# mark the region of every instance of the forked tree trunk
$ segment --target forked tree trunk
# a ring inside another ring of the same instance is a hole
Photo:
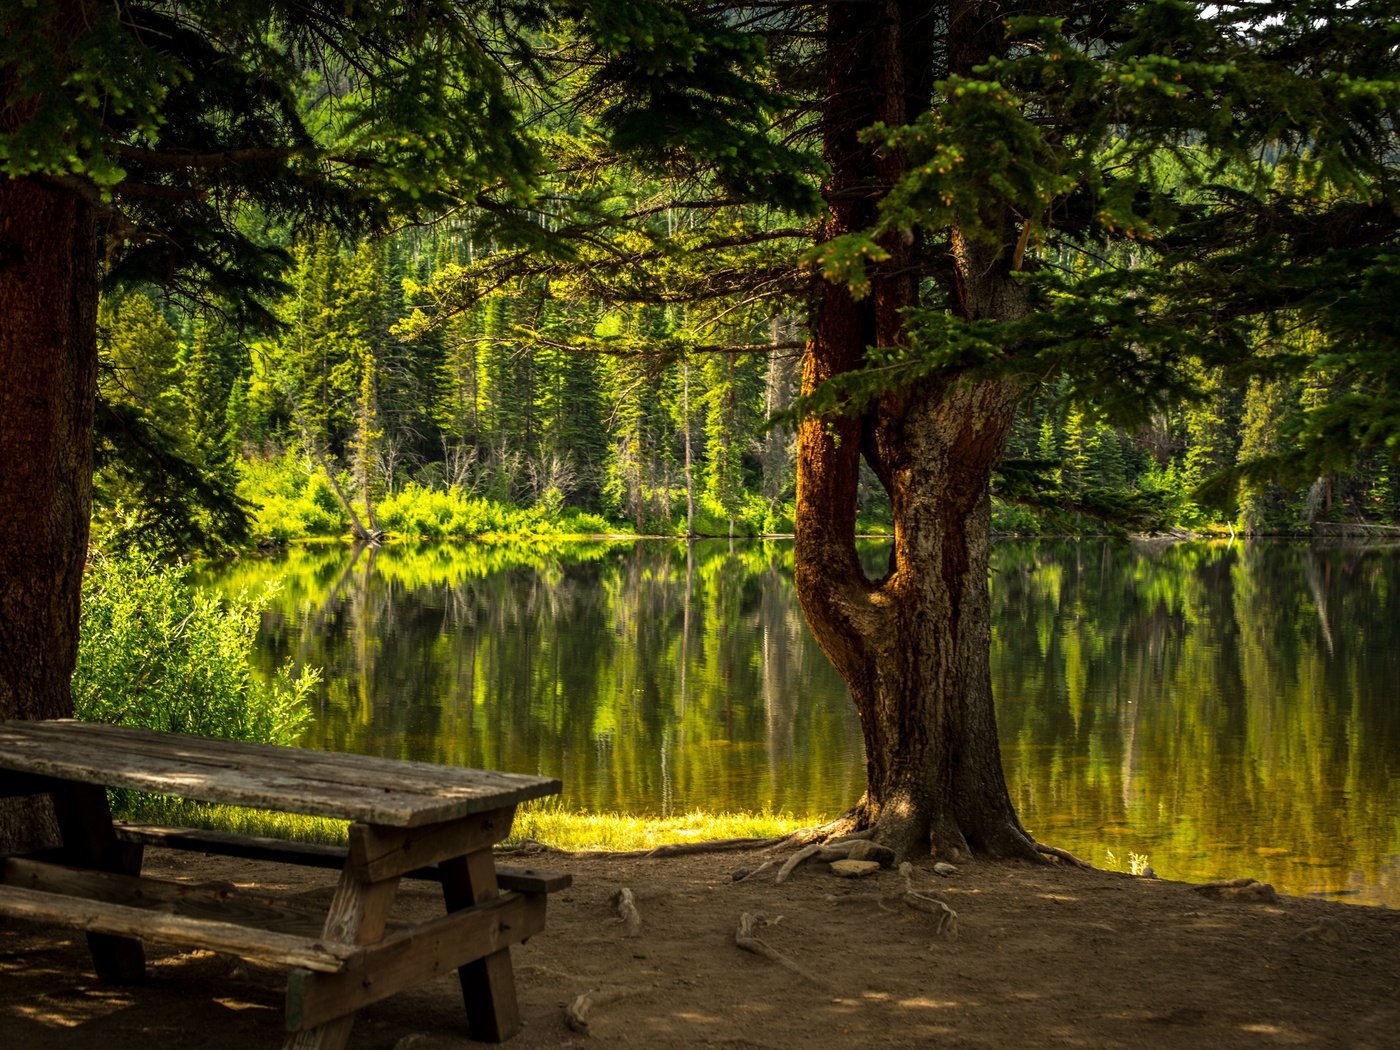
[[[1013,810],[1002,771],[990,680],[990,606],[987,585],[990,520],[989,480],[1009,431],[1021,390],[1015,380],[971,380],[950,373],[881,400],[861,417],[804,420],[799,429],[796,584],[806,617],[818,641],[848,684],[861,720],[867,758],[867,791],[845,823],[867,829],[902,854],[930,849],[944,855],[1039,856]],[[874,199],[901,174],[902,157],[860,142],[858,131],[878,121],[901,124],[928,102],[930,8],[913,0],[885,0],[873,5],[832,5],[828,10],[828,89],[824,130],[829,176],[827,238],[871,226],[875,218]],[[803,370],[803,390],[864,364],[866,348],[905,342],[903,309],[917,302],[921,246],[916,239],[891,237],[882,245],[891,258],[872,272],[870,294],[857,302],[843,286],[822,284]],[[962,241],[955,231],[951,240],[956,273],[951,290],[964,316],[1009,319],[1026,308],[1010,272],[1010,250]],[[891,497],[895,532],[889,572],[879,580],[867,579],[855,551],[856,489],[863,456]],[[953,23],[969,8],[994,5],[954,4]]]
[[[95,227],[90,207],[76,196],[32,179],[0,179],[0,421],[0,446],[7,456],[0,466],[0,702],[0,718],[63,718],[73,715],[70,681],[77,654],[79,605],[90,519],[92,470],[92,434],[96,380],[96,327],[97,289]],[[47,829],[35,811],[12,802],[0,810],[0,850],[43,838]]]

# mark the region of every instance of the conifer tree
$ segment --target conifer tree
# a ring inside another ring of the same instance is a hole
[[[0,716],[49,717],[72,713],[69,688],[91,501],[98,284],[151,281],[208,301],[219,298],[259,317],[258,294],[273,291],[283,255],[256,223],[240,223],[239,202],[255,206],[266,225],[318,220],[347,230],[385,224],[393,214],[419,213],[475,193],[487,184],[524,189],[531,156],[504,85],[503,57],[519,38],[518,13],[507,5],[477,6],[446,0],[370,5],[235,0],[147,3],[58,0],[41,4],[6,4],[0,19],[0,354],[6,381],[0,397],[0,443],[8,462],[0,492],[7,528],[0,546],[0,574],[8,581],[0,608]]]

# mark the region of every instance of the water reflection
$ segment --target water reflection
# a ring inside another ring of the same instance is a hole
[[[1144,853],[1163,876],[1195,879],[1252,875],[1287,891],[1400,904],[1400,622],[1387,612],[1400,581],[1400,562],[1392,550],[1316,550],[1304,546],[1192,544],[1156,548],[1036,541],[995,548],[993,666],[1008,778],[1026,824],[1040,837],[1095,861]],[[244,562],[216,581],[234,589],[280,575],[283,589],[264,626],[261,657],[270,669],[290,655],[327,670],[309,746],[559,775],[568,807],[662,813],[698,808],[776,809],[812,816],[836,813],[858,797],[863,776],[860,735],[843,686],[807,633],[792,591],[791,545],[647,542],[534,548],[394,547],[353,557],[342,548],[300,549],[270,563]]]

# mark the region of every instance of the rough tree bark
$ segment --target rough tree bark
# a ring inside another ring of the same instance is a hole
[[[0,468],[0,665],[0,718],[47,718],[73,715],[70,681],[77,654],[79,602],[89,529],[92,471],[92,433],[96,379],[97,260],[94,216],[84,200],[35,178],[0,180],[0,393],[0,446],[7,456]],[[0,809],[0,849],[44,838],[49,830],[40,811],[11,802]]]
[[[843,822],[844,829],[869,828],[900,855],[929,848],[950,858],[968,853],[1041,859],[1011,804],[1001,765],[989,670],[990,610],[987,586],[991,472],[1002,452],[1021,391],[1013,380],[986,381],[951,374],[933,377],[918,388],[884,396],[861,417],[805,420],[800,426],[796,518],[796,584],[805,614],[819,642],[851,689],[863,730],[867,759],[867,792]],[[825,148],[828,165],[826,239],[873,225],[879,195],[899,176],[903,157],[859,141],[859,131],[876,122],[903,124],[929,104],[934,53],[945,53],[951,70],[973,64],[998,46],[1002,28],[999,4],[953,3],[938,17],[920,0],[876,0],[871,4],[834,4],[828,7]],[[893,236],[881,245],[891,257],[872,272],[870,294],[856,301],[843,286],[821,282],[803,373],[804,394],[833,376],[861,367],[868,346],[895,346],[905,341],[903,308],[916,303],[925,247],[918,238]],[[1011,273],[1017,230],[1003,244],[969,243],[952,230],[952,297],[963,316],[1010,319],[1026,308]],[[895,532],[889,572],[877,581],[865,576],[855,549],[856,491],[862,456],[891,496]]]

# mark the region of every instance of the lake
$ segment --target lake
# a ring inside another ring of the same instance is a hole
[[[282,581],[260,634],[257,662],[266,671],[290,658],[325,670],[307,746],[558,776],[566,808],[667,815],[697,809],[771,810],[815,818],[837,814],[857,799],[863,784],[862,738],[845,689],[806,630],[794,596],[791,542],[632,541],[513,546],[397,546],[354,554],[342,547],[300,547],[270,560],[246,559],[210,578],[226,591]],[[1124,868],[1143,856],[1162,877],[1191,880],[1252,876],[1289,893],[1400,907],[1400,550],[1203,542],[1128,546],[1096,541],[1017,541],[994,546],[992,664],[1007,779],[1025,825],[1039,838],[1102,866]],[[874,542],[862,552],[877,566],[885,554]]]

